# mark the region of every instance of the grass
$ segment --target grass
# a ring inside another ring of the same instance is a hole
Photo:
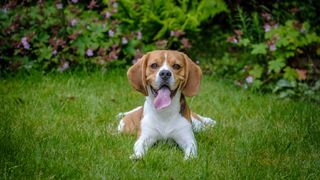
[[[224,82],[211,77],[204,77],[200,94],[196,97],[188,99],[189,104],[194,112],[217,119],[217,126],[200,133],[196,134],[199,152],[198,159],[183,161],[183,152],[173,143],[167,143],[161,142],[151,148],[143,160],[135,162],[128,159],[132,152],[135,137],[117,134],[116,127],[118,122],[115,117],[117,113],[129,110],[143,103],[144,98],[129,87],[124,71],[112,71],[105,73],[87,73],[83,72],[45,75],[35,74],[26,76],[22,74],[0,79],[0,179],[50,179],[70,178],[75,179],[229,179],[275,179],[282,178],[305,179],[316,179],[320,177],[320,109],[318,104],[308,102],[288,100],[280,100],[272,95],[251,94],[244,91],[238,90]]]

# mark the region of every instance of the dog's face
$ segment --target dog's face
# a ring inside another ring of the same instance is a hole
[[[178,89],[182,86],[185,81],[186,75],[185,77],[186,71],[186,63],[182,54],[175,52],[168,53],[161,51],[157,51],[150,54],[146,65],[146,84],[149,85],[153,95],[156,96],[161,88],[168,88],[171,92],[172,97]]]
[[[192,96],[196,95],[198,91],[200,86],[201,75],[201,70],[188,56],[183,53],[177,51],[165,50],[159,50],[150,52],[145,55],[134,65],[128,70],[128,77],[129,81],[134,88],[146,96],[150,96],[155,98],[155,106],[159,105],[160,109],[164,107],[170,103],[172,98],[176,95],[177,92],[185,95],[186,96]]]

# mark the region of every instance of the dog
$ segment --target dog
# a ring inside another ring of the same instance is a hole
[[[185,96],[191,97],[196,95],[199,91],[202,72],[198,65],[193,62],[187,55],[181,52],[170,50],[156,50],[146,54],[133,65],[129,69],[127,73],[129,82],[134,89],[143,94],[146,98],[144,105],[136,108],[128,112],[118,114],[120,121],[118,127],[119,132],[137,135],[137,139],[134,145],[134,152],[129,159],[141,159],[151,145],[162,139],[173,139],[185,153],[184,159],[192,158],[197,156],[197,144],[193,133],[200,131],[211,125],[215,125],[215,121],[209,118],[201,116],[193,112],[191,112],[186,102]]]

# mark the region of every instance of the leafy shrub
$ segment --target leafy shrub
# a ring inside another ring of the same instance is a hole
[[[318,72],[319,64],[316,62],[319,57],[319,53],[320,37],[310,28],[310,24],[306,22],[301,23],[296,20],[288,20],[283,24],[279,24],[273,19],[271,14],[264,12],[262,13],[260,23],[255,12],[251,17],[247,15],[240,9],[238,9],[238,19],[240,19],[238,25],[239,29],[235,30],[233,34],[226,39],[236,48],[232,53],[236,55],[241,51],[241,59],[238,67],[241,68],[236,74],[242,78],[237,80],[237,84],[245,88],[250,88],[254,90],[259,89],[270,89],[275,93],[279,93],[281,97],[302,96],[320,100],[318,94],[319,90],[319,77],[320,73]],[[260,24],[260,29],[258,26]]]
[[[104,68],[110,65],[120,65],[136,61],[144,52],[153,49],[170,48],[185,51],[191,47],[191,43],[188,38],[189,34],[197,34],[200,24],[219,13],[228,10],[223,0],[212,1],[208,0],[190,1],[180,1],[122,0],[105,0],[99,3],[94,0],[80,3],[76,0],[69,1],[27,1],[18,6],[18,1],[9,1],[1,6],[0,19],[0,50],[1,54],[0,59],[2,70],[32,69],[49,70],[56,69],[62,72],[70,67],[83,67],[100,66]]]

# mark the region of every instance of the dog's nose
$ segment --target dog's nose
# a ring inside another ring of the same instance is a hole
[[[161,70],[159,76],[160,74],[161,79],[166,80],[168,80],[172,75],[172,73],[168,70]]]

